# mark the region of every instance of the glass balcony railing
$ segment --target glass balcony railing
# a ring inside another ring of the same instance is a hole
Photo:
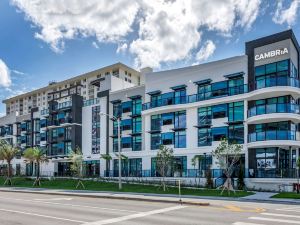
[[[258,105],[253,107],[248,110],[248,117],[251,117],[259,115],[275,113],[291,113],[298,114],[300,113],[300,109],[299,105],[295,104],[287,103],[275,103],[277,104],[272,104]]]
[[[272,130],[268,131],[256,132],[248,134],[248,141],[251,142],[263,141],[274,140],[295,140],[299,139],[296,136],[296,131],[282,130],[277,131],[275,130]]]
[[[242,94],[247,93],[251,90],[255,90],[269,87],[280,86],[300,87],[300,83],[298,79],[293,78],[286,76],[266,77],[261,78],[263,79],[257,80],[251,84],[247,84],[233,87],[229,87],[222,89],[213,90],[200,93],[191,95],[176,97],[172,97],[162,98],[154,101],[148,102],[143,104],[143,110],[146,110],[162,106],[173,105],[191,103],[201,101],[217,98]]]
[[[167,98],[163,98],[158,100],[153,101],[143,104],[143,110],[147,110],[153,108],[164,106],[171,105],[183,104],[196,102],[211,99],[223,97],[236,95],[240,94],[247,93],[247,85],[242,85],[240,86],[230,87],[222,89],[214,90],[197,94],[184,96]]]
[[[85,106],[83,107],[88,106],[89,106],[93,105],[98,104],[100,103],[100,99],[99,98],[95,98],[93,99],[85,100],[83,104]]]

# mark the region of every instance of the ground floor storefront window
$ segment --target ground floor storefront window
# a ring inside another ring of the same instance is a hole
[[[98,160],[91,160],[89,161],[84,161],[83,164],[83,173],[84,175],[89,177],[94,176],[99,176],[100,174],[100,161]]]

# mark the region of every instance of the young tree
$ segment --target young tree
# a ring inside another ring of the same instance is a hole
[[[109,154],[101,154],[100,158],[101,158],[105,160],[106,160],[107,168],[106,177],[107,175],[107,173],[109,177],[110,171],[110,162],[112,159],[111,155]]]
[[[40,175],[40,166],[43,162],[44,163],[48,162],[48,159],[44,150],[38,147],[32,147],[34,148],[29,148],[24,151],[23,155],[25,159],[34,165],[36,162],[36,170],[37,168],[36,174],[36,178],[33,184],[33,186],[41,186]]]
[[[76,187],[76,189],[80,187],[78,186],[82,186],[84,190],[85,188],[85,187],[81,179],[82,179],[83,175],[83,157],[82,152],[78,146],[75,150],[76,151],[72,151],[70,155],[71,165],[71,170],[73,174],[78,180]]]
[[[7,177],[4,183],[4,185],[12,185],[12,178],[11,180],[12,172],[12,167],[11,163],[15,156],[19,153],[19,149],[18,148],[11,145],[6,141],[5,140],[1,140],[0,143],[0,160],[6,161],[7,163]]]
[[[244,177],[244,171],[242,163],[239,168],[238,179],[238,189],[240,190],[244,190],[245,186]]]
[[[161,183],[163,187],[163,191],[166,191],[166,187],[165,178],[169,169],[170,169],[173,163],[174,158],[173,153],[173,149],[169,148],[165,146],[161,145],[158,152],[157,151],[156,162],[156,167],[159,173],[162,178]]]
[[[239,161],[241,154],[242,150],[242,146],[238,144],[231,144],[225,139],[223,139],[219,145],[212,153],[218,161],[217,163],[218,163],[220,167],[223,171],[226,177],[226,180],[224,184],[223,183],[223,188],[221,193],[222,195],[225,188],[226,190],[227,188],[229,195],[231,190],[235,192],[232,182],[231,177],[234,170],[234,168],[235,164]]]
[[[195,173],[195,183],[197,186],[197,176],[199,179],[199,184],[200,186],[200,182],[201,174],[200,175],[201,170],[196,170],[197,163],[199,163],[199,168],[202,168],[201,167],[200,162],[202,161],[203,157],[202,155],[195,155],[191,160],[191,165],[193,166]],[[200,173],[198,175],[197,171]]]

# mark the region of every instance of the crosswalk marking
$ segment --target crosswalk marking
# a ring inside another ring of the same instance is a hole
[[[264,225],[264,224],[250,223],[240,222],[236,222],[231,225]]]
[[[261,215],[272,216],[273,216],[277,217],[275,216],[280,217],[287,217],[296,218],[300,218],[300,216],[293,215],[283,214],[268,213],[261,213]]]
[[[279,222],[289,224],[300,224],[300,221],[290,220],[280,219],[276,218],[276,219],[264,217],[250,217],[247,219],[256,220],[264,221]]]

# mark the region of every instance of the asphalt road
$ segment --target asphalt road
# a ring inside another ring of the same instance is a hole
[[[0,192],[0,225],[76,225],[80,224],[91,225],[116,224],[129,225],[216,225],[259,225],[263,224],[268,225],[277,225],[300,224],[300,205],[288,205],[280,204],[258,203],[212,200],[204,200],[210,202],[211,206],[182,206],[178,204],[159,203],[138,201],[96,198],[78,197],[17,193]]]

